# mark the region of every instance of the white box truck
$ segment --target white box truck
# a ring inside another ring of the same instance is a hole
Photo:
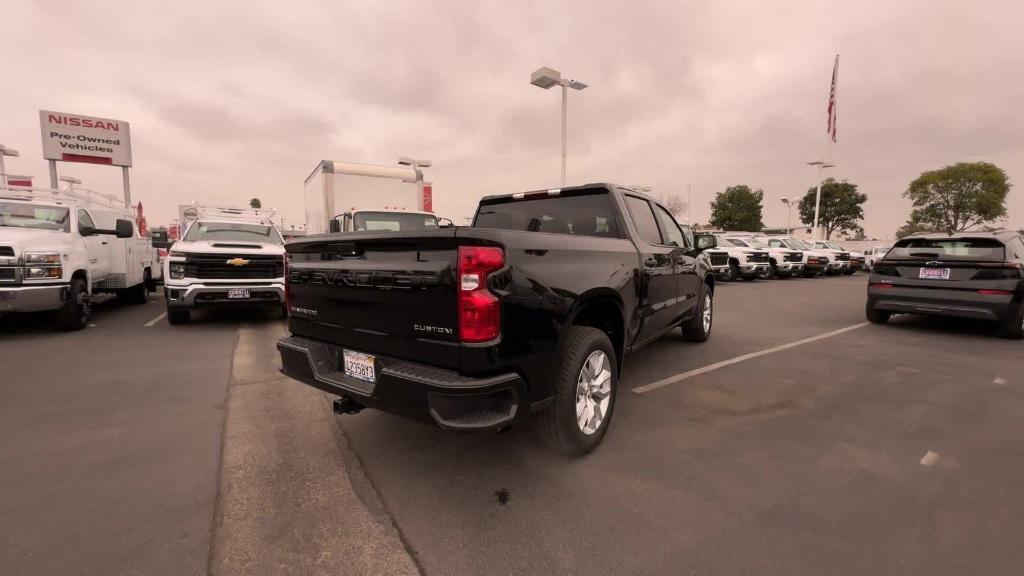
[[[422,172],[418,168],[401,165],[377,165],[323,160],[305,180],[304,189],[307,234],[319,234],[335,231],[402,230],[435,228],[440,225],[437,217],[432,214],[432,192],[430,187],[424,185]]]

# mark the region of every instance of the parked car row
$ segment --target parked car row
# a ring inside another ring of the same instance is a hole
[[[725,232],[715,234],[717,246],[707,252],[715,275],[722,280],[731,281],[739,279],[747,280],[798,277],[814,277],[820,275],[851,275],[865,267],[865,255],[845,249],[833,242],[827,241],[808,242],[792,236],[771,236],[759,233],[741,232]]]

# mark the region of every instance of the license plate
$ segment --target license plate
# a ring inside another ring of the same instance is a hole
[[[374,356],[345,349],[343,351],[344,371],[346,375],[365,381],[375,383],[375,360]]]
[[[250,288],[235,288],[233,289],[229,289],[227,295],[228,299],[246,299],[250,298]]]
[[[919,279],[949,280],[950,275],[950,268],[921,268],[919,274]]]

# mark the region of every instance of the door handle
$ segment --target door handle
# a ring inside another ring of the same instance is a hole
[[[104,245],[108,245],[108,242],[106,241],[102,241],[101,244]]]
[[[652,256],[650,256],[645,259],[644,263],[645,267],[650,268],[654,268],[658,266],[658,261]]]

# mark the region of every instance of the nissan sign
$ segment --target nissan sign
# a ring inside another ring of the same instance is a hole
[[[126,167],[132,166],[129,123],[123,121],[41,110],[40,121],[44,159],[52,160],[110,165]]]

